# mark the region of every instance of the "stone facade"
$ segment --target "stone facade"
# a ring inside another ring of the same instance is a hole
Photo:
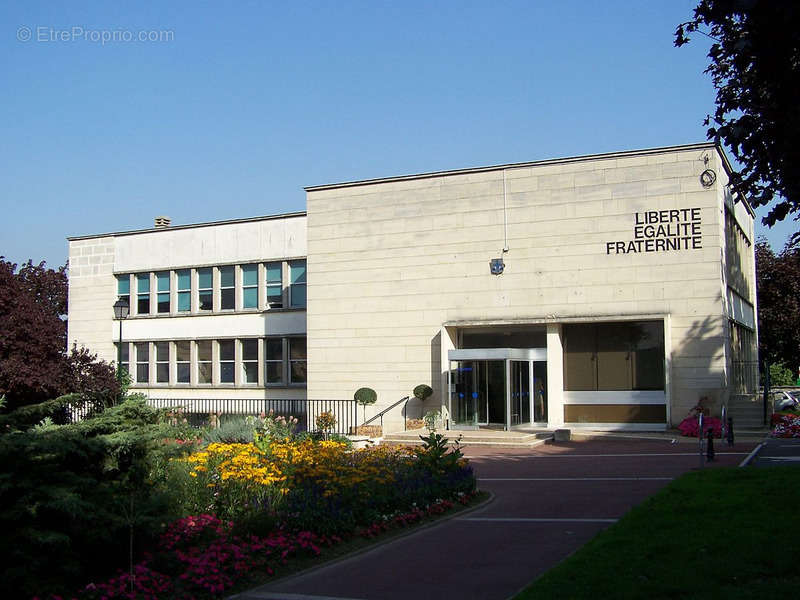
[[[546,324],[548,340],[548,391],[552,425],[563,422],[564,391],[560,351],[560,329],[566,323],[604,320],[663,319],[665,324],[666,398],[668,421],[675,424],[704,396],[714,405],[726,401],[730,361],[726,292],[732,256],[743,271],[736,288],[748,303],[755,305],[753,266],[753,216],[743,201],[734,203],[727,185],[727,161],[715,145],[697,145],[307,188],[309,271],[308,327],[309,345],[309,397],[345,396],[364,384],[376,389],[380,398],[376,410],[405,395],[418,383],[428,383],[436,392],[425,409],[447,404],[447,350],[456,347],[455,333],[461,325]],[[683,229],[680,250],[666,250],[656,239],[648,246],[644,221],[653,210],[657,220]],[[741,244],[735,248],[726,247],[725,213],[737,223]],[[502,257],[506,267],[501,275],[490,274],[489,260]],[[710,169],[717,177],[707,188],[701,181],[701,173]]]

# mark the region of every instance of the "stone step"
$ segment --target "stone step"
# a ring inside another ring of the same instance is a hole
[[[443,434],[452,442],[459,440],[461,444],[506,446],[515,447],[524,447],[538,444],[553,437],[553,432],[544,430],[530,432],[522,431],[474,430],[450,430],[436,432]],[[390,444],[422,444],[421,435],[425,436],[429,433],[424,430],[416,430],[417,431],[398,432],[386,434],[383,439],[383,443]]]

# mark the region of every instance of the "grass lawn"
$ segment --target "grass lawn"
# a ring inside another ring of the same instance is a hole
[[[573,555],[538,579],[517,596],[517,600],[545,598],[751,598],[784,598],[796,596],[800,586],[800,470],[796,467],[772,467],[768,468],[719,468],[687,473],[632,510],[620,521],[602,532]]]

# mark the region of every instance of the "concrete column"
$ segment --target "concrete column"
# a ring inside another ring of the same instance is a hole
[[[449,415],[449,366],[448,351],[456,348],[457,332],[455,328],[450,328],[443,326],[440,329],[440,363],[441,367],[440,388],[442,414],[447,416],[448,421],[452,421]]]
[[[547,347],[547,386],[548,420],[548,427],[560,427],[564,425],[563,365],[562,325],[558,323],[548,323],[546,337]]]
[[[511,415],[512,411],[511,400],[511,360],[505,360],[505,402],[506,406],[505,415],[506,416],[505,423],[505,431],[511,431]]]

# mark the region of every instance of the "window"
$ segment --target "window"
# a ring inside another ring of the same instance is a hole
[[[211,311],[213,308],[213,283],[212,268],[202,268],[197,270],[198,280],[198,302],[199,310],[204,311]]]
[[[234,368],[235,362],[235,347],[234,340],[221,340],[219,343],[219,363],[220,383],[234,383],[235,379],[235,372]]]
[[[283,369],[283,340],[280,338],[269,338],[265,340],[265,384],[280,384],[284,382]]]
[[[221,310],[233,310],[235,307],[235,270],[233,266],[225,266],[219,268],[220,280],[220,306]]]
[[[242,280],[242,307],[245,309],[258,308],[258,265],[249,264],[241,266]]]
[[[126,274],[117,276],[117,289],[118,299],[127,301],[127,302],[130,307],[130,276]]]
[[[291,307],[306,307],[306,260],[299,260],[289,262],[289,274],[290,284],[289,288],[290,304]]]
[[[117,350],[118,364],[118,368],[121,373],[125,374],[129,373],[129,365],[130,361],[129,350],[129,343],[123,342],[120,347],[120,343],[116,343],[115,346]]]
[[[150,274],[148,273],[136,274],[137,288],[137,314],[150,314]]]
[[[664,390],[664,352],[663,323],[658,321],[566,325],[564,329],[565,338],[564,361],[564,389],[570,391],[660,390]]]
[[[155,342],[155,351],[156,383],[169,383],[169,368],[170,364],[169,359],[169,342]]]
[[[307,380],[306,371],[307,360],[306,355],[306,338],[289,338],[289,356],[290,362],[289,367],[290,379],[290,383],[306,383]]]
[[[170,313],[170,274],[168,271],[156,273],[157,293],[157,313]]]
[[[185,269],[177,271],[177,312],[189,312],[191,309],[191,271],[188,269]]]
[[[146,342],[142,343],[135,343],[136,361],[136,383],[149,383],[149,344]]]
[[[275,263],[268,263],[266,266],[266,277],[267,305],[270,308],[280,308],[283,306],[282,281],[282,263],[279,262]]]
[[[258,383],[258,339],[246,339],[241,341],[242,349],[242,383]]]
[[[212,342],[207,340],[197,342],[198,381],[199,384],[208,384],[212,383]]]
[[[191,342],[187,341],[176,341],[176,383],[190,383],[191,349]]]

